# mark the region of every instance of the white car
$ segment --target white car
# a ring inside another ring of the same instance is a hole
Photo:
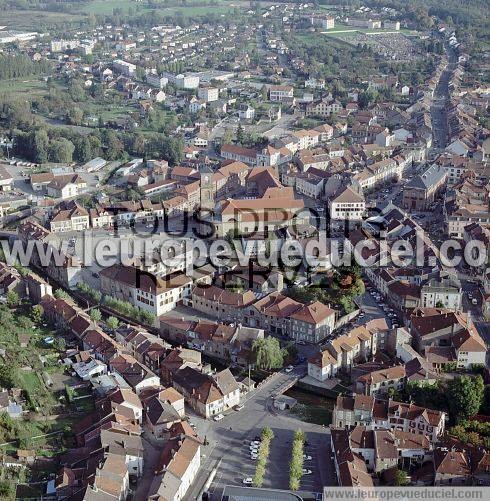
[[[303,469],[302,472],[303,475],[307,475],[312,474],[312,470],[308,469]]]
[[[242,483],[246,485],[252,485],[253,481],[251,477],[246,477],[248,478],[243,479]]]
[[[213,420],[217,422],[218,421],[222,420],[224,417],[224,415],[223,414],[219,414],[215,416],[214,416]]]
[[[256,454],[252,453],[250,456],[252,460],[257,460],[258,458],[258,454]]]
[[[308,461],[311,460],[312,460],[312,456],[311,456],[304,454],[303,457],[303,459]]]
[[[254,446],[259,447],[261,443],[258,441],[255,440],[250,442],[250,446]]]
[[[233,407],[235,411],[242,411],[240,410],[244,409],[244,405],[243,404],[239,404],[237,405],[236,405]]]
[[[294,369],[294,367],[290,365],[291,366],[286,367],[285,372],[288,373],[292,372]]]
[[[250,452],[253,453],[257,453],[259,449],[259,447],[255,445],[251,445],[249,448]]]

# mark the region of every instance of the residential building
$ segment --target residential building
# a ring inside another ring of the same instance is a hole
[[[462,307],[462,302],[463,292],[460,283],[450,279],[433,279],[421,286],[421,302],[420,306],[424,308],[444,308],[461,311]]]
[[[133,64],[122,60],[117,59],[119,60],[114,60],[112,66],[114,71],[123,75],[130,77],[134,75],[136,70],[136,65]]]
[[[155,73],[148,73],[146,76],[146,82],[150,85],[159,89],[163,89],[168,83],[168,78],[159,75]]]
[[[199,87],[197,92],[198,98],[204,100],[204,101],[209,103],[210,102],[217,101],[219,98],[219,89],[215,87]]]
[[[178,436],[166,442],[162,449],[156,472],[151,484],[148,494],[148,499],[152,501],[163,500],[181,501],[194,481],[199,470],[201,458],[201,442],[193,436],[183,435],[185,436]]]
[[[180,272],[161,277],[134,267],[128,267],[120,265],[114,265],[100,271],[101,283],[101,292],[110,296],[130,303],[148,312],[158,316],[173,310],[182,299],[191,295],[193,279]]]
[[[312,377],[320,381],[324,381],[335,376],[339,370],[350,371],[355,361],[366,361],[376,354],[378,348],[384,349],[387,344],[387,340],[388,328],[385,322],[381,322],[373,320],[363,325],[356,327],[347,333],[327,342],[324,349],[319,352],[308,360],[308,374]]]
[[[71,201],[60,204],[53,214],[53,215],[50,221],[50,229],[53,233],[69,231],[82,231],[88,229],[90,226],[90,220],[88,211],[76,201]]]
[[[198,89],[200,80],[199,76],[190,74],[180,74],[175,76],[174,81],[177,88],[182,89]]]
[[[269,87],[269,100],[275,102],[282,102],[293,98],[294,94],[294,90],[292,86],[278,85],[273,85]]]
[[[314,16],[310,19],[312,26],[317,27],[319,27],[323,29],[333,29],[335,25],[335,21],[334,17],[330,16],[325,16],[321,15],[319,16]]]
[[[185,400],[192,409],[205,418],[209,418],[221,413],[231,408],[240,403],[240,387],[229,369],[213,374],[206,374],[196,369],[189,367],[185,367],[173,373],[172,386],[185,397]]]
[[[427,436],[432,443],[436,443],[445,431],[445,422],[446,416],[444,412],[430,409],[406,403],[393,401],[390,397],[387,401],[378,399],[371,396],[355,394],[351,397],[338,396],[332,417],[333,426],[343,428],[352,428],[359,425],[372,429],[384,428],[390,430],[397,430]]]
[[[343,108],[342,104],[338,101],[330,98],[324,98],[307,104],[306,109],[306,115],[309,116],[328,117],[333,114],[338,114]]]

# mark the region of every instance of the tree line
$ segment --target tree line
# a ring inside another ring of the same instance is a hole
[[[0,55],[0,80],[5,80],[19,78],[24,78],[30,76],[45,74],[50,71],[50,64],[45,60],[37,62],[32,61],[29,57],[23,54],[6,54],[4,55]]]

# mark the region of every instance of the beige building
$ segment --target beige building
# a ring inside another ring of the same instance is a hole
[[[444,190],[447,180],[447,173],[444,168],[434,164],[422,174],[410,180],[403,188],[403,199],[402,203],[405,208],[414,210],[427,210],[430,204],[434,202],[435,198]]]
[[[193,281],[183,273],[177,273],[163,277],[158,277],[150,273],[142,271],[136,268],[118,265],[103,269],[100,273],[101,283],[101,292],[111,297],[126,301],[154,315],[159,316],[174,309],[178,303],[191,294]]]
[[[84,192],[87,186],[85,181],[77,174],[67,174],[69,175],[55,176],[47,185],[47,195],[56,198],[66,199],[78,196],[79,195]]]
[[[292,86],[274,85],[269,87],[269,100],[275,102],[279,101],[284,101],[288,99],[292,99],[294,95],[294,90]]]

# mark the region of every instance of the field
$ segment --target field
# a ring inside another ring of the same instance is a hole
[[[209,14],[225,14],[231,12],[236,8],[249,8],[249,2],[242,0],[231,1],[227,0],[212,0],[213,6],[210,0],[192,0],[192,4],[198,2],[203,6],[167,6],[163,4],[152,9],[146,1],[126,0],[97,0],[81,5],[77,11],[62,13],[37,10],[3,10],[1,24],[13,29],[24,30],[45,31],[54,25],[61,28],[68,23],[75,23],[85,20],[88,15],[112,15],[115,8],[119,10],[126,15],[131,7],[136,15],[154,10],[170,16],[179,15],[183,17],[197,17]]]
[[[374,29],[360,28],[347,25],[339,23],[336,23],[334,28],[329,30],[321,31],[321,33],[326,35],[335,37],[338,36],[347,36],[354,35],[359,33],[375,35],[378,34],[383,34],[398,33],[409,34],[414,33],[410,30],[401,28],[399,31],[397,31],[390,29]]]
[[[43,95],[47,93],[47,86],[45,82],[39,79],[22,79],[0,80],[0,96],[7,93],[9,97],[23,96],[30,99]]]
[[[172,15],[179,14],[185,17],[199,16],[211,13],[217,13],[219,14],[229,12],[237,7],[241,8],[246,7],[249,3],[241,0],[232,2],[225,0],[197,0],[204,5],[200,6],[191,5],[187,6],[166,6],[165,4],[155,6],[154,9],[165,14]],[[125,13],[131,8],[137,13],[146,12],[152,10],[145,1],[139,2],[133,0],[96,0],[82,6],[79,12],[81,14],[111,15],[116,7]],[[190,3],[196,4],[196,0],[194,0]]]
[[[20,30],[30,30],[42,32],[44,31],[44,27],[55,25],[62,27],[67,23],[81,21],[85,16],[66,13],[60,13],[32,10],[10,10],[3,10],[1,17],[1,24],[7,26],[8,28]]]

